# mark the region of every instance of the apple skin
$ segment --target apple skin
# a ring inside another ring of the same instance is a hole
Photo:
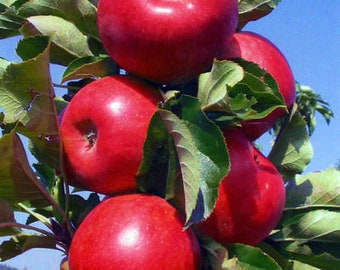
[[[127,75],[115,75],[102,78],[83,87],[73,98],[67,106],[63,114],[60,126],[60,138],[63,144],[64,160],[64,171],[69,184],[103,194],[112,194],[132,191],[138,189],[134,178],[142,159],[142,150],[149,122],[153,114],[157,109],[156,104],[163,99],[161,95],[150,85]]]
[[[195,227],[200,234],[208,236],[225,245],[233,243],[241,243],[249,245],[255,245],[262,241],[268,235],[278,222],[282,214],[285,201],[285,190],[283,181],[279,173],[271,162],[260,153],[252,144],[240,128],[231,128],[224,131],[224,134],[230,159],[230,170],[228,175],[221,181],[218,191],[218,197],[215,208],[210,216],[204,221],[195,225]]]
[[[203,72],[208,71],[212,64],[214,58],[222,56],[223,51],[236,29],[238,18],[238,1],[234,0],[157,0],[102,0],[98,2],[97,24],[100,38],[107,52],[115,62],[128,72],[154,82],[169,84],[178,84],[191,80]]]
[[[273,77],[277,83],[279,91],[284,99],[287,108],[290,109],[295,102],[296,92],[294,77],[288,62],[278,47],[273,44],[272,42],[260,35],[252,32],[239,32],[234,34],[232,39],[226,48],[223,59],[228,59],[239,58],[256,63]],[[246,121],[242,123],[243,129],[248,136],[252,141],[258,138],[272,127],[275,121],[285,114],[285,110],[278,108],[263,119]]]
[[[196,270],[200,269],[201,256],[199,243],[192,229],[183,230],[184,220],[177,210],[162,198],[153,195],[139,194],[130,194],[111,197],[103,201],[89,213],[77,229],[70,246],[68,258],[70,270],[85,270],[89,269],[104,270],[132,270],[136,269],[153,270]]]

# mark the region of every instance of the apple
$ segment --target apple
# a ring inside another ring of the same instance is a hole
[[[222,56],[223,51],[236,29],[238,18],[238,0],[232,0],[150,0],[102,0],[98,2],[97,20],[98,32],[105,49],[115,62],[128,72],[152,81],[165,84],[178,84],[191,80],[203,72],[208,71],[212,64],[214,58]]]
[[[102,78],[86,85],[75,95],[67,106],[63,114],[60,126],[60,138],[63,146],[64,160],[64,171],[69,184],[103,194],[112,194],[136,190],[137,186],[134,178],[142,159],[143,146],[149,122],[153,114],[157,109],[157,103],[163,99],[155,88],[146,83],[127,75],[115,75]]]
[[[230,170],[228,174],[221,182],[219,186],[217,202],[211,215],[204,221],[195,225],[198,233],[212,238],[224,245],[232,243],[241,243],[249,245],[255,245],[263,240],[272,230],[278,222],[282,214],[285,201],[285,190],[283,181],[279,173],[271,162],[260,153],[252,144],[240,128],[229,128],[223,132],[225,137],[227,147],[230,159]]]
[[[226,47],[224,57],[224,59],[242,58],[243,59],[257,64],[273,77],[277,83],[279,91],[283,98],[287,108],[290,109],[294,103],[296,94],[295,81],[290,66],[282,52],[272,42],[260,35],[252,32],[239,32],[234,34],[233,38]],[[247,121],[243,122],[242,125],[243,129],[250,139],[254,140],[260,137],[260,136],[271,128],[275,121],[286,113],[284,109],[276,109],[263,119]]]
[[[196,270],[200,269],[201,252],[198,240],[191,228],[183,230],[184,220],[177,210],[166,201],[158,196],[142,194],[127,194],[108,198],[95,207],[86,217],[77,229],[71,243],[68,256],[70,270],[83,270],[87,269],[106,270],[127,270],[131,269],[158,270]]]

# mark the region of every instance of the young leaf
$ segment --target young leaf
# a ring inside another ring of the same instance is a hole
[[[52,237],[44,236],[28,234],[24,234],[17,236],[13,236],[10,240],[2,242],[0,245],[0,261],[4,261],[17,256],[25,252],[30,249],[35,248],[42,248],[55,249],[56,245],[56,240]]]
[[[199,87],[198,96],[203,104],[202,109],[206,111],[210,118],[223,125],[225,122],[229,124],[233,122],[238,123],[241,121],[260,119],[266,116],[274,110],[278,108],[286,109],[283,99],[273,78],[256,64],[239,59],[237,63],[229,61],[215,61],[212,71],[201,75],[199,81]]]
[[[20,139],[16,133],[12,131],[10,134],[3,135],[0,139],[0,193],[0,199],[5,200],[12,204],[20,202],[29,201],[33,207],[45,207],[51,204],[49,202],[46,198],[46,191],[37,178],[32,170],[29,166],[23,146]]]
[[[244,74],[242,68],[237,64],[233,62],[229,61],[214,61],[214,63],[211,72],[201,74],[199,78],[198,93],[198,97],[202,104],[202,108],[208,111],[211,106],[216,110],[224,110],[228,109],[228,104],[225,104],[225,98],[227,94],[227,90],[232,87],[243,79]]]
[[[306,122],[308,127],[309,135],[310,136],[312,135],[315,129],[316,125],[315,113],[318,111],[329,125],[331,117],[334,117],[334,113],[329,107],[329,103],[322,99],[320,95],[315,93],[311,88],[307,86],[301,85],[297,83],[296,86],[297,94],[296,98],[296,102],[298,105],[298,110],[301,115]]]
[[[0,223],[9,222],[15,222],[14,213],[12,209],[10,204],[6,201],[2,199],[0,199]]]
[[[96,8],[90,1],[86,0],[36,0],[34,1],[28,1],[22,5],[19,11],[20,15],[27,18],[31,16],[40,15],[51,15],[59,17],[63,19],[71,22],[83,33],[94,38],[99,39],[96,24]]]
[[[292,117],[287,124],[283,126],[268,156],[271,161],[278,169],[283,176],[285,180],[293,178],[295,174],[301,173],[309,163],[311,160],[313,155],[313,151],[306,128],[306,123],[299,114],[293,113]]]
[[[50,166],[57,169],[59,168],[59,155],[58,126],[54,101],[54,94],[49,71],[49,43],[47,37],[38,36],[33,38],[25,39],[19,42],[17,50],[19,55],[23,57],[24,62],[20,63],[11,63],[6,69],[0,77],[0,106],[5,112],[5,120],[6,124],[18,122],[22,124],[17,127],[17,131],[27,136],[31,140],[37,159],[41,158]],[[38,46],[37,43],[44,44]],[[49,157],[46,161],[44,157]],[[29,52],[31,48],[33,52]]]
[[[229,255],[231,259],[234,255],[234,258],[229,260],[224,263],[223,267],[236,267],[234,269],[245,269],[268,270],[278,270],[282,269],[273,258],[270,257],[260,249],[256,247],[248,246],[241,244],[235,244],[228,247]]]
[[[286,109],[283,98],[273,77],[255,63],[246,61],[242,59],[237,59],[237,60],[244,70],[244,77],[242,81],[235,85],[229,92],[230,103],[232,108],[240,119],[245,120],[261,119],[277,108]],[[236,98],[236,102],[232,99],[239,96],[242,95],[249,100],[255,100],[254,104],[249,108],[245,106],[240,107]]]
[[[92,54],[87,43],[87,37],[77,29],[75,25],[59,17],[48,15],[41,15],[37,16],[33,16],[26,19],[27,21],[20,30],[25,37],[39,35],[45,35],[50,37],[52,44],[50,58],[51,63],[59,64],[66,66],[75,59],[80,57],[91,56]]]
[[[286,191],[286,197],[287,197],[285,209],[290,210],[305,209],[307,210],[319,208],[328,209],[340,209],[340,171],[332,168],[327,170],[322,171],[303,175],[297,175],[294,181],[293,180],[288,183]]]
[[[185,199],[186,227],[192,223],[200,221],[208,217],[213,210],[217,197],[218,188],[220,181],[229,171],[229,163],[228,156],[223,136],[220,130],[214,123],[207,119],[206,115],[201,110],[201,103],[195,98],[183,94],[179,99],[177,104],[172,108],[177,114],[164,110],[159,110],[159,113],[169,133],[173,138],[183,180]]]
[[[105,55],[106,56],[89,56],[77,59],[70,63],[71,64],[67,67],[62,76],[62,83],[63,83],[69,80],[73,80],[80,79],[98,77],[103,77],[109,74],[113,74],[118,72],[118,66],[114,63],[110,57]]]
[[[0,236],[4,236],[13,235],[19,233],[20,230],[19,229],[15,227],[11,227],[1,228],[1,224],[9,223],[13,223],[17,222],[15,220],[14,213],[10,204],[6,201],[2,199],[0,199]]]

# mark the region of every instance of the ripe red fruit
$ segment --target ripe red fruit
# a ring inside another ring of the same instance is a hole
[[[79,186],[99,193],[108,194],[130,191],[137,188],[134,178],[142,158],[142,149],[151,115],[157,110],[156,105],[161,99],[159,93],[150,85],[129,76],[121,76],[117,75],[102,78],[83,87],[73,98],[65,110],[60,127],[60,137],[63,145],[65,170],[68,179],[72,185]]]
[[[132,270],[136,269],[155,270],[189,270],[200,269],[200,247],[196,236],[190,228],[183,231],[184,220],[180,214],[169,204],[161,198],[153,195],[131,194],[112,197],[104,201],[91,211],[78,228],[73,238],[69,252],[69,262],[70,270],[84,270],[88,269],[105,270]]]
[[[264,69],[274,78],[278,85],[279,90],[283,98],[288,109],[290,109],[294,103],[296,94],[295,83],[293,75],[289,65],[286,59],[279,49],[271,42],[267,39],[255,33],[249,32],[238,32],[240,33],[235,33],[232,39],[226,48],[224,58],[226,59],[239,58],[256,63],[262,68]],[[248,135],[249,139],[254,140],[270,129],[271,127],[277,119],[285,114],[284,109],[277,109],[263,119],[257,120],[246,121],[242,123],[243,130]]]
[[[263,156],[251,143],[243,133],[241,129],[227,129],[224,134],[230,158],[230,164],[231,168],[229,174],[221,181],[218,192],[218,198],[213,213],[204,221],[196,225],[197,230],[204,235],[210,236],[222,244],[239,243],[254,245],[262,241],[271,231],[276,225],[282,213],[285,201],[285,191],[283,181],[280,175],[272,163]]]
[[[188,81],[211,67],[213,59],[221,56],[225,47],[235,31],[238,19],[238,2],[234,0],[174,0],[170,1],[166,0],[155,1],[151,0],[101,0],[98,5],[97,22],[99,35],[104,46],[109,55],[124,69],[131,73],[159,83],[175,84]]]

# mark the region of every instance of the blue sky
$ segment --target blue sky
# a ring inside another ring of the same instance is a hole
[[[311,139],[314,150],[314,158],[305,172],[310,172],[325,169],[335,164],[340,158],[340,143],[339,139],[340,133],[340,56],[339,52],[340,44],[340,19],[338,13],[340,9],[340,1],[326,0],[282,0],[281,4],[268,16],[256,22],[250,23],[245,30],[257,32],[270,40],[280,48],[290,64],[296,80],[303,85],[307,85],[314,89],[324,100],[328,101],[336,116],[328,126],[322,118],[318,117],[316,130]],[[23,270],[58,270],[62,253],[46,250],[33,250],[13,259],[0,263]],[[0,40],[0,56],[10,60],[18,60],[13,53],[16,46],[16,39]],[[59,82],[60,74],[60,67],[52,70],[55,82]],[[260,142],[266,144],[267,139]]]

